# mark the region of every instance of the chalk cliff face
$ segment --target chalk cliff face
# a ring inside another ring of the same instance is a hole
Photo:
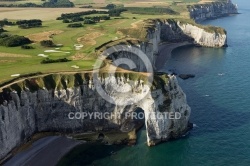
[[[102,76],[101,83],[102,86],[115,102],[131,101],[131,105],[122,106],[108,102],[99,95],[93,83],[91,74],[87,73],[80,73],[69,75],[49,75],[42,77],[31,78],[26,80],[9,86],[4,92],[0,93],[0,159],[7,155],[13,148],[23,143],[33,134],[37,132],[48,131],[56,131],[64,133],[73,133],[102,130],[110,130],[114,129],[119,130],[123,127],[127,120],[124,115],[128,112],[133,112],[138,108],[144,109],[145,115],[145,122],[147,130],[147,142],[150,147],[158,142],[182,136],[188,129],[188,124],[190,113],[190,108],[187,104],[185,95],[179,86],[175,77],[166,75],[159,75],[154,77],[154,83],[152,87],[148,85],[146,80],[136,76],[128,74],[112,76],[108,75]],[[185,41],[203,46],[216,47],[221,47],[226,45],[226,33],[217,32],[216,30],[209,31],[195,24],[182,22],[174,20],[152,20],[154,26],[147,30],[147,41],[139,42],[136,46],[145,53],[152,64],[155,65],[155,60],[159,50],[158,46],[160,42],[180,42]],[[114,113],[115,116],[111,116],[106,119],[92,119],[88,116],[83,119],[69,119],[69,112],[94,113],[92,112],[105,113]],[[140,59],[131,53],[124,52],[120,52],[111,56],[113,61],[124,57],[130,59],[138,65],[135,71],[145,71],[146,66]],[[166,113],[178,113],[179,119],[173,119],[166,117]],[[142,94],[146,97],[136,103],[134,99],[140,98]],[[129,93],[117,93],[117,89]],[[119,66],[128,70],[125,66]]]
[[[178,24],[178,25],[186,35],[193,38],[196,44],[198,44],[202,46],[213,47],[223,47],[227,45],[227,37],[226,33],[222,32],[224,33],[213,31],[215,32],[208,32],[205,30],[199,27],[189,24],[183,24],[181,25],[179,21]]]
[[[160,41],[163,42],[187,42],[207,47],[222,47],[227,46],[227,37],[226,32],[223,28],[215,27],[207,27],[199,25],[195,23],[191,23],[183,21],[173,20],[174,19],[170,19],[166,20],[155,20],[153,21],[155,25],[154,30],[149,31],[148,34],[149,43],[152,43],[154,49],[158,51],[158,44]]]
[[[191,6],[189,6],[190,17],[199,22],[199,21],[203,21],[207,19],[212,19],[220,17],[227,16],[230,14],[234,14],[238,13],[237,5],[234,4],[230,1],[232,0],[228,0],[225,2],[216,2],[204,4],[199,4]]]
[[[110,130],[115,129],[119,130],[126,123],[128,119],[124,116],[126,112],[133,112],[138,108],[144,109],[145,115],[145,120],[147,131],[148,145],[154,145],[158,142],[179,137],[187,131],[190,112],[190,108],[186,102],[186,96],[178,85],[175,76],[161,75],[155,76],[155,80],[153,86],[151,87],[139,79],[135,80],[130,75],[110,76],[102,79],[102,85],[106,92],[110,94],[111,98],[116,102],[124,101],[138,98],[144,93],[149,91],[142,100],[136,103],[131,102],[131,105],[123,106],[112,104],[103,99],[97,92],[92,80],[84,74],[79,74],[72,75],[51,75],[41,78],[36,78],[28,79],[20,83],[12,85],[0,94],[1,98],[0,113],[0,158],[2,158],[14,148],[22,143],[26,140],[33,134],[37,132],[48,131],[57,131],[65,133],[74,133],[99,130]],[[94,113],[92,112],[109,113],[116,116],[111,116],[106,119],[90,119],[90,117],[86,117],[82,119],[73,119],[69,118],[69,112]],[[180,119],[172,119],[154,116],[159,115],[163,115],[170,112],[174,113],[178,112],[181,116]],[[117,86],[120,90],[128,92],[121,94],[117,92]]]

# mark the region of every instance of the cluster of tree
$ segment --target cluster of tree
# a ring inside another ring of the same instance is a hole
[[[95,22],[100,22],[102,20],[110,20],[110,16],[106,16],[104,15],[102,16],[86,16],[85,19],[90,19],[94,21]]]
[[[18,1],[22,1],[20,0],[0,0],[1,1],[9,2],[10,1],[14,1],[12,2]]]
[[[81,23],[71,23],[73,24],[68,24],[68,27],[72,28],[83,27],[83,24]],[[83,22],[85,24],[92,24],[96,23],[94,20],[90,19],[84,19]],[[63,23],[70,23],[70,21],[68,20],[63,20]]]
[[[115,9],[116,7],[116,5],[114,4],[109,4],[104,8],[111,10],[111,9]]]
[[[38,27],[42,26],[42,21],[38,19],[34,19],[30,20],[20,20],[15,23],[19,26],[19,28],[27,29],[28,28]]]
[[[54,47],[55,45],[52,40],[42,40],[41,42],[40,40],[40,45],[46,47]]]
[[[70,20],[71,19],[65,19],[64,18],[63,23],[68,23],[77,22],[84,21],[84,19],[80,17],[75,17]]]
[[[20,46],[28,44],[32,43],[31,42],[29,39],[23,36],[13,35],[8,34],[4,33],[0,34],[0,45],[2,46],[11,47]]]
[[[15,23],[13,22],[8,21],[7,19],[2,19],[4,20],[0,20],[0,26],[3,27],[5,25],[15,25]]]
[[[23,4],[0,4],[0,7],[42,7],[44,6],[33,3],[25,3]]]
[[[43,60],[42,59],[41,64],[55,63],[66,62],[72,61],[66,58],[56,59],[55,60],[53,59],[47,58]]]
[[[71,19],[65,19],[64,18],[63,23],[68,23],[77,22],[84,21],[85,24],[94,24],[92,23],[100,22],[102,20],[110,20],[110,17],[108,16],[89,16],[84,18],[78,17],[76,17],[70,20]]]
[[[83,6],[78,7],[80,8],[92,8],[94,6],[90,5],[85,5]]]
[[[68,0],[49,0],[49,1],[42,4],[43,7],[53,8],[62,7],[74,7],[74,3],[73,3]]]
[[[143,7],[145,8],[139,7],[126,7],[127,10],[134,14],[151,14],[149,15],[156,14],[168,14],[173,15],[178,14],[178,13],[170,8],[166,7]]]
[[[68,24],[69,29],[70,28],[74,28],[83,27],[83,24],[81,23],[75,23],[71,24]]]
[[[84,24],[96,24],[94,23],[96,22],[91,19],[85,19],[84,22]]]
[[[0,35],[2,32],[6,32],[5,31],[1,26],[0,28]]]
[[[26,45],[22,45],[21,48],[24,49],[34,49],[34,47]]]
[[[91,11],[87,11],[72,13],[68,13],[64,14],[66,13],[61,14],[61,16],[57,18],[57,20],[61,20],[68,19],[78,18],[82,16],[93,14],[108,14],[108,12],[106,11],[101,11],[93,10],[89,10]]]
[[[119,17],[122,12],[127,11],[127,9],[123,8],[113,8],[115,9],[110,9],[108,12],[110,17]]]

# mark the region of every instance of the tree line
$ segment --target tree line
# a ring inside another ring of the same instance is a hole
[[[42,59],[41,64],[55,63],[66,62],[72,61],[66,58],[54,59],[47,58],[43,60]]]
[[[11,22],[9,22],[5,19],[0,21],[0,46],[13,47],[18,46],[22,46],[28,44],[30,44],[32,41],[30,39],[23,36],[13,35],[7,33],[3,33],[7,31],[3,29],[3,26],[7,24],[7,25]],[[12,26],[12,23],[11,24]]]
[[[70,0],[50,0],[47,2],[42,3],[44,4],[27,3],[21,4],[0,4],[0,7],[39,7],[44,8],[42,7],[47,8],[60,8],[58,7],[67,8],[74,7],[74,3],[69,1]]]
[[[2,19],[4,20],[0,20],[0,27],[4,27],[6,25],[10,26],[11,25],[18,25],[20,29],[21,28],[27,28],[38,27],[42,26],[42,20],[37,19],[25,20],[19,20],[15,22],[11,22],[6,19]]]
[[[91,11],[87,11],[72,13],[65,13],[61,14],[61,16],[57,18],[57,20],[61,20],[68,19],[78,18],[84,16],[94,14],[108,14],[108,11],[104,11],[90,10]]]
[[[61,14],[61,16],[57,18],[57,20],[72,19],[93,14],[107,14],[110,16],[108,17],[120,16],[121,13],[127,10],[128,9],[122,8],[114,8],[116,9],[111,9],[108,11],[101,11],[93,10],[80,12],[72,13],[65,13]],[[106,18],[109,16],[104,17]]]
[[[5,33],[1,33],[0,36],[0,44],[1,46],[12,47],[20,46],[28,44],[29,44],[33,41],[29,41],[31,40],[23,36],[13,35],[7,34]]]
[[[110,9],[108,10],[110,11],[101,11],[93,10],[80,12],[72,13],[65,13],[61,14],[61,16],[56,19],[59,20],[63,20],[63,23],[72,23],[74,24],[69,24],[68,27],[81,27],[84,26],[80,23],[75,23],[73,22],[78,22],[83,21],[84,24],[93,24],[102,20],[110,20],[110,17],[116,17],[120,16],[120,14],[124,11],[126,11],[126,9],[122,8],[118,8],[112,9],[114,8]],[[88,16],[92,14],[106,14],[108,15],[94,16]],[[85,18],[82,18],[83,17]]]
[[[86,17],[83,17],[85,18],[79,17],[75,17],[71,19],[65,19],[64,18],[63,23],[70,23],[83,21],[85,25],[86,24],[92,24],[98,22],[100,22],[102,20],[110,20],[110,17],[108,16],[90,16]]]
[[[33,19],[29,20],[22,20],[16,21],[16,25],[17,24],[19,28],[28,29],[26,28],[41,27],[42,25],[42,20],[36,19]]]
[[[13,25],[15,25],[15,22],[11,22],[6,19],[2,19],[4,20],[0,20],[0,27],[2,27],[6,25],[8,26]]]

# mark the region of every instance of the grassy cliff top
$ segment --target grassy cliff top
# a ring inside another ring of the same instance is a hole
[[[20,97],[21,92],[29,90],[29,91],[33,92],[44,89],[51,90],[61,90],[69,88],[78,87],[82,85],[87,85],[93,80],[93,76],[92,72],[88,72],[88,73],[56,74],[50,74],[41,76],[37,76],[30,78],[26,78],[22,80],[14,82],[3,89],[0,90],[0,103],[1,105],[5,99],[6,101],[6,94],[8,94],[8,92],[11,92],[15,91]],[[128,72],[119,72],[115,73],[115,77],[118,79],[123,78],[125,78],[125,83],[131,83],[134,85],[132,82],[136,81],[139,84],[147,85],[149,77],[143,73],[139,73],[127,71]],[[168,84],[169,77],[165,74],[160,74],[162,75],[154,75],[153,83],[151,87],[152,90],[159,89],[164,89],[164,86]],[[106,78],[110,76],[110,74],[106,72],[101,72],[100,71],[99,76],[101,80]]]
[[[147,40],[148,31],[154,31],[155,27],[154,20],[179,19],[188,22],[192,22],[189,18],[189,14],[186,6],[199,3],[199,0],[185,0],[175,1],[171,0],[166,2],[162,0],[155,2],[154,0],[150,1],[140,2],[127,0],[123,2],[117,1],[116,5],[123,5],[130,8],[128,11],[124,12],[118,17],[113,17],[109,20],[103,20],[94,24],[84,24],[84,26],[80,28],[67,28],[68,24],[56,19],[62,13],[71,13],[89,10],[93,8],[87,9],[78,8],[62,9],[58,9],[53,13],[54,9],[38,8],[1,8],[0,15],[2,18],[6,18],[10,21],[13,21],[23,19],[42,19],[43,23],[43,26],[35,28],[25,29],[21,29],[16,25],[4,26],[3,29],[7,31],[6,33],[14,35],[24,36],[32,40],[34,42],[28,45],[33,47],[33,49],[23,49],[20,47],[10,47],[0,46],[0,83],[13,79],[13,75],[28,75],[31,73],[50,73],[79,72],[92,70],[98,56],[96,50],[103,48],[109,47],[116,44],[137,44],[141,41]],[[43,55],[44,55],[53,60],[66,58],[72,61],[63,63],[41,64],[44,59]],[[60,47],[44,47],[40,45],[40,40],[51,40],[56,44],[60,44]],[[77,2],[85,4],[91,4],[95,7],[103,7],[108,4],[84,2],[75,0],[74,2]],[[211,31],[223,32],[223,29],[211,27],[201,27]],[[75,44],[84,45],[80,49],[76,49]],[[98,14],[88,15],[91,17],[97,16]],[[138,8],[141,9],[137,11],[143,14],[136,13]],[[56,51],[58,52],[47,52],[50,50]]]

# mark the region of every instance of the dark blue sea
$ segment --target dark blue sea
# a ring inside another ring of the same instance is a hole
[[[212,48],[185,47],[176,49],[173,53],[171,59],[164,68],[167,72],[170,69],[175,69],[177,73],[190,74],[196,74],[195,78],[184,80],[179,79],[179,83],[185,92],[187,96],[188,103],[192,109],[191,122],[195,124],[194,128],[187,137],[174,141],[164,143],[154,147],[147,147],[145,129],[141,130],[139,133],[138,145],[133,147],[113,148],[116,153],[115,155],[103,155],[94,161],[92,165],[105,165],[114,166],[121,165],[128,166],[132,165],[139,166],[250,166],[250,0],[234,0],[238,5],[241,14],[208,21],[201,23],[211,25],[220,26],[226,29],[228,33],[228,48],[222,48],[218,49]],[[108,153],[103,145],[103,153]],[[112,147],[109,147],[110,151],[112,151]],[[102,153],[99,149],[98,153]]]

